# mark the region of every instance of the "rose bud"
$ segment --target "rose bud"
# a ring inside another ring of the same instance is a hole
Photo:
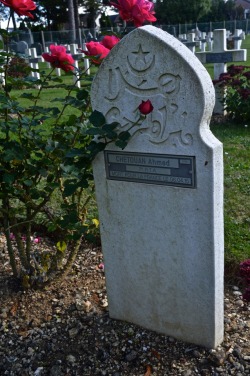
[[[150,100],[146,100],[148,101],[142,101],[142,102],[139,106],[138,108],[141,113],[141,114],[146,115],[152,112],[154,108]]]

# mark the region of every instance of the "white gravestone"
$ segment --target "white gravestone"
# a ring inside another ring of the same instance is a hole
[[[43,62],[45,60],[41,57],[43,56],[37,56],[37,52],[36,48],[31,48],[26,50],[26,54],[30,55],[29,56],[29,63],[31,68],[36,70],[38,71],[31,71],[31,76],[36,78],[39,79],[40,79],[40,73],[38,70],[39,70],[39,62]]]
[[[101,65],[93,82],[91,95],[93,108],[103,113],[109,122],[118,121],[122,130],[128,130],[140,117],[138,107],[142,100],[150,100],[155,108],[132,132],[132,137],[124,151],[110,143],[105,151],[98,155],[93,164],[105,268],[110,318],[124,320],[182,340],[212,348],[220,344],[223,339],[223,177],[222,145],[209,130],[209,124],[214,104],[214,88],[207,71],[190,50],[169,34],[151,25],[136,29],[123,38],[111,51]]]

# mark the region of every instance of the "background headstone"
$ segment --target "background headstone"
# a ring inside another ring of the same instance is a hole
[[[209,124],[214,104],[214,89],[209,75],[197,58],[179,41],[165,32],[152,26],[144,26],[133,31],[123,38],[111,51],[101,65],[92,85],[92,107],[104,114],[108,122],[118,121],[121,130],[129,130],[133,124],[138,123],[131,131],[132,137],[124,151],[111,144],[104,152],[99,154],[93,164],[105,268],[110,317],[125,320],[185,341],[213,348],[223,341],[223,250],[223,177],[222,144],[210,133]],[[142,101],[150,100],[155,109],[141,121],[138,107]]]
[[[246,61],[247,57],[247,49],[239,49],[227,50],[226,29],[216,29],[213,33],[213,51],[203,52],[197,52],[196,55],[203,64],[208,63],[214,63],[214,78],[215,80],[219,79],[220,75],[227,72],[227,63],[231,62],[231,63],[235,62]],[[216,102],[215,104],[214,113],[223,114],[225,113],[223,100],[226,94],[224,89],[216,86]]]
[[[21,41],[17,42],[17,52],[21,54],[26,54],[28,47],[28,45],[26,41]]]

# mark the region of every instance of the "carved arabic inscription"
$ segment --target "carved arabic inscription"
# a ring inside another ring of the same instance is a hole
[[[160,71],[157,62],[157,57],[145,47],[139,43],[136,48],[131,48],[123,65],[118,67],[109,68],[108,73],[108,86],[104,95],[104,100],[110,104],[109,109],[105,115],[108,122],[118,122],[122,130],[128,130],[135,122],[139,125],[131,131],[133,135],[138,131],[143,132],[147,134],[150,142],[157,144],[166,142],[170,142],[174,145],[180,144],[190,146],[193,142],[193,138],[190,132],[186,128],[186,119],[188,115],[183,100],[179,95],[182,83],[182,77],[178,74]],[[139,120],[140,118],[138,107],[142,100],[146,100],[150,99],[154,107],[153,112],[144,119]]]

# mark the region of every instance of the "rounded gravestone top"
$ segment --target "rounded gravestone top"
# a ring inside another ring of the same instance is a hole
[[[131,131],[133,135],[132,139],[129,143],[129,148],[138,143],[138,139],[148,144],[150,148],[166,146],[175,148],[177,144],[181,147],[188,148],[193,144],[201,132],[200,128],[209,129],[208,125],[211,117],[214,105],[214,88],[209,74],[193,53],[174,37],[162,30],[153,26],[146,26],[136,29],[124,37],[110,52],[101,65],[92,85],[91,96],[93,109],[102,112],[109,123],[116,121],[120,124],[121,130],[129,130],[134,123],[138,123]],[[139,120],[140,113],[138,108],[142,101],[150,100],[155,109],[143,120]]]

